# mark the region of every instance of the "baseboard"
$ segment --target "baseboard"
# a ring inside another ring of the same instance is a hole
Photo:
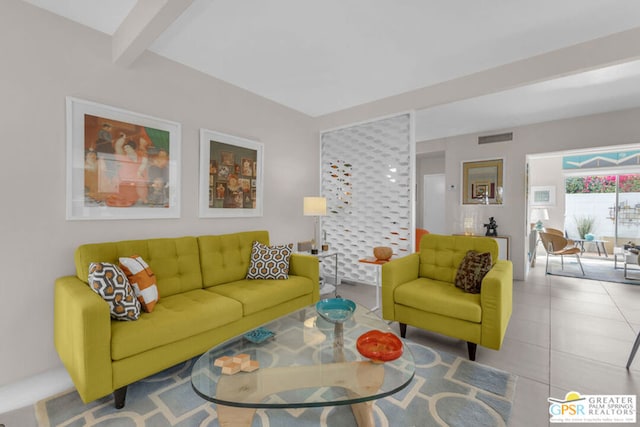
[[[64,368],[59,369],[51,370],[15,383],[10,384],[0,387],[0,414],[32,405],[42,399],[57,394],[74,386],[70,377]]]

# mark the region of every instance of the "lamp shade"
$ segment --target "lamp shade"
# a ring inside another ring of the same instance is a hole
[[[547,209],[545,208],[533,208],[531,211],[531,219],[530,217],[531,222],[535,222],[549,219],[549,214]]]
[[[326,216],[326,197],[304,197],[303,212],[304,216]]]

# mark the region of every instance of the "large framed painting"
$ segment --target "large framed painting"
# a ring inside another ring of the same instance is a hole
[[[496,159],[494,160],[485,160],[479,161],[463,162],[462,170],[463,174],[463,181],[462,204],[503,204],[503,175],[504,159]]]
[[[259,142],[210,130],[201,129],[200,136],[200,180],[199,211],[200,217],[253,217],[262,216],[263,202],[263,144]]]
[[[179,173],[180,161],[181,127],[178,123],[70,97],[66,97],[67,128],[67,220],[131,219],[180,218],[180,184]]]

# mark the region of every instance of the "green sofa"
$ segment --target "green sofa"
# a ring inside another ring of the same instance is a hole
[[[116,408],[122,408],[125,402],[127,385],[198,355],[222,342],[319,300],[319,270],[317,257],[293,253],[290,259],[289,278],[284,280],[246,280],[253,240],[269,245],[269,235],[265,230],[224,235],[136,240],[81,245],[75,252],[76,275],[56,279],[54,295],[54,338],[55,346],[84,403],[114,393]],[[137,321],[119,321],[110,319],[109,305],[87,285],[90,262],[108,262],[117,264],[120,256],[140,255],[149,265],[156,277],[160,300],[151,313],[142,312]]]
[[[382,266],[382,307],[384,320],[399,321],[401,337],[405,338],[408,325],[467,341],[470,360],[475,360],[477,344],[496,350],[500,350],[512,311],[513,268],[510,261],[498,259],[498,246],[495,240],[487,237],[451,236],[428,234],[421,238],[420,252],[390,261]],[[491,253],[493,265],[482,281],[481,292],[477,294],[466,292],[454,285],[458,267],[469,250]]]

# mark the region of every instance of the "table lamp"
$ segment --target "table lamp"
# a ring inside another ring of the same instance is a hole
[[[548,220],[549,218],[548,210],[545,208],[533,208],[531,211],[531,215],[530,219],[532,223],[535,222],[535,229],[542,232],[543,226],[542,220]]]
[[[312,247],[311,254],[317,254],[320,240],[320,237],[318,233],[319,225],[319,216],[326,216],[326,198],[322,197],[304,197],[303,210],[303,216],[315,216],[314,227],[314,237],[312,243]]]

